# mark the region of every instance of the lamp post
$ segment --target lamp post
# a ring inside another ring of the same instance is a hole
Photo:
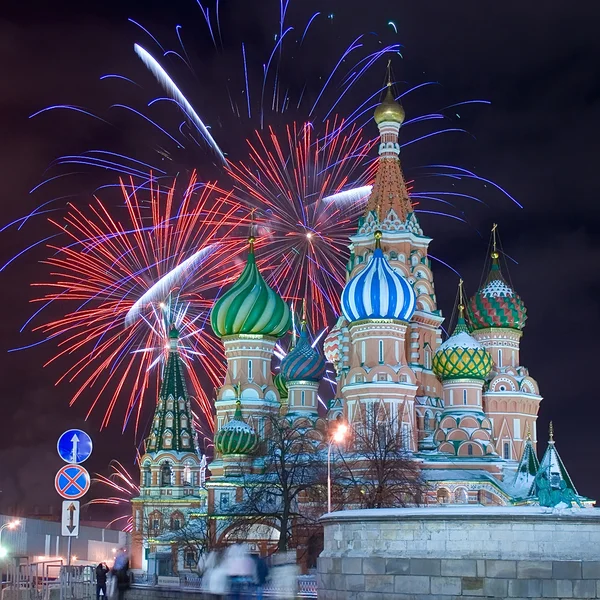
[[[4,550],[2,546],[2,532],[7,528],[12,530],[13,529],[20,525],[20,520],[14,520],[9,522],[5,523],[0,526],[0,554],[4,555]]]
[[[348,430],[347,424],[341,423],[333,433],[329,442],[328,448],[327,465],[327,477],[328,513],[331,513],[331,451],[334,443],[338,444],[342,442]]]

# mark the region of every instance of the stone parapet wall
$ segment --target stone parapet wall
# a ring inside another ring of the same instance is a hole
[[[448,600],[466,597],[503,599],[540,598],[552,599],[567,598],[585,599],[600,598],[600,511],[589,509],[575,513],[557,515],[545,513],[537,508],[496,508],[492,509],[442,507],[436,508],[336,512],[323,518],[325,529],[325,547],[319,559],[318,574],[319,598],[326,600]]]

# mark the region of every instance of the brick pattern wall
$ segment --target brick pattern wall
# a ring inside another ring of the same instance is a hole
[[[548,561],[464,559],[393,558],[375,557],[324,557],[319,559],[317,580],[320,600],[452,600],[466,597],[503,599],[589,599],[600,598],[600,561]]]

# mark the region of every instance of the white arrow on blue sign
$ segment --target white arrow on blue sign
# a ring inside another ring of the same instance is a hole
[[[78,464],[82,463],[90,457],[93,447],[92,441],[89,435],[83,431],[78,429],[72,429],[63,433],[60,437],[57,444],[57,451],[62,460],[71,464]]]

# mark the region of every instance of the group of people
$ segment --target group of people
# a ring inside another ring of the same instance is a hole
[[[270,597],[278,597],[284,599],[295,599],[297,583],[297,567],[295,562],[286,564],[273,564],[270,568],[266,560],[256,554],[251,554],[243,544],[236,544],[226,548],[223,552],[210,552],[203,565],[202,582],[202,590],[207,600],[215,600],[225,598],[229,598],[233,600],[243,600],[247,598],[255,598],[262,600],[265,586],[268,580],[272,582]]]
[[[96,568],[96,600],[100,600],[101,595],[104,597],[118,595],[118,600],[124,600],[125,591],[130,588],[130,581],[129,560],[126,549],[121,549],[116,556],[112,569],[109,568],[106,563],[100,563]],[[108,574],[112,575],[111,581],[111,590],[107,589]]]

